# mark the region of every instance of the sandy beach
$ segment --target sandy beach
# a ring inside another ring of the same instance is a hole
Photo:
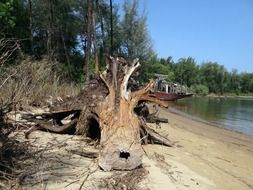
[[[160,133],[167,137],[175,143],[174,147],[167,147],[159,145],[147,145],[143,146],[145,153],[143,160],[143,166],[133,171],[120,171],[104,172],[97,167],[97,160],[87,158],[72,152],[85,150],[96,151],[95,145],[88,144],[84,142],[81,136],[61,135],[38,131],[31,133],[28,140],[24,140],[24,136],[22,132],[15,134],[17,139],[30,142],[36,149],[44,151],[38,159],[29,161],[34,165],[27,167],[27,172],[22,185],[22,189],[81,189],[85,189],[89,190],[98,189],[111,189],[170,190],[194,190],[198,189],[203,190],[230,190],[234,189],[239,190],[248,190],[253,189],[253,138],[246,135],[211,126],[170,112],[167,109],[161,108],[158,113],[159,116],[168,118],[170,124],[160,124],[160,126],[153,124],[149,124]]]
[[[169,118],[169,124],[161,124],[161,128],[157,128],[158,132],[168,135],[168,138],[177,143],[176,146],[172,148],[165,148],[161,146],[153,145],[146,146],[145,149],[148,155],[151,155],[157,153],[163,155],[166,162],[172,166],[172,167],[178,164],[185,167],[184,169],[181,168],[178,175],[179,179],[178,183],[182,183],[188,187],[188,189],[219,189],[223,190],[240,189],[240,190],[253,189],[253,138],[249,136],[217,127],[212,126],[174,114],[165,109],[161,109],[158,115]],[[193,172],[192,178],[187,182],[187,176],[189,173]],[[192,180],[193,178],[196,183],[194,184]]]

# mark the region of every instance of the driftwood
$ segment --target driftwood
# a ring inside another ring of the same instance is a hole
[[[93,159],[98,157],[98,153],[96,152],[82,151],[71,150],[70,152],[73,154],[74,154],[84,157]]]
[[[171,146],[174,144],[146,125],[146,119],[155,122],[167,122],[167,119],[162,118],[158,118],[154,115],[143,115],[141,106],[141,102],[150,101],[166,108],[167,103],[149,96],[149,93],[155,82],[151,81],[142,88],[134,91],[129,90],[131,89],[128,82],[131,76],[140,66],[140,62],[136,59],[130,64],[123,59],[110,57],[105,71],[101,73],[87,84],[79,95],[71,100],[59,106],[52,108],[51,113],[33,114],[23,114],[22,118],[34,123],[34,127],[27,132],[27,137],[34,129],[39,129],[57,133],[74,133],[78,135],[83,135],[94,140],[99,140],[99,147],[98,162],[100,167],[107,171],[114,169],[125,170],[131,170],[141,165],[143,153],[143,149],[141,148],[141,144],[154,143],[161,144],[167,146]]]
[[[157,116],[158,109],[154,110],[156,111],[152,113],[150,113],[148,107],[143,103],[141,103],[141,104],[137,106],[134,110],[137,115],[140,116],[141,116],[145,118],[146,122],[151,123],[168,123],[168,119],[166,118],[162,118]]]

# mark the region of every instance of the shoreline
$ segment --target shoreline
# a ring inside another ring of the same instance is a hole
[[[209,94],[207,95],[206,96],[206,97],[211,98],[236,98],[249,99],[253,99],[253,96],[251,95],[225,95],[227,94],[223,95],[213,94]],[[196,97],[199,97],[197,94]]]
[[[168,119],[170,124],[175,124],[183,129],[198,135],[202,135],[209,138],[212,138],[223,141],[227,143],[234,143],[238,142],[239,145],[240,141],[246,141],[251,143],[247,144],[253,152],[253,136],[237,131],[223,127],[218,125],[214,125],[213,123],[200,119],[201,120],[195,120],[194,118],[185,116],[177,113],[171,112],[170,110],[162,108],[162,115],[163,114],[167,115]],[[164,113],[163,112],[168,112],[166,113],[168,114]],[[236,138],[236,142],[234,142],[235,140]]]
[[[152,124],[152,125],[158,132],[166,136],[175,143],[175,147],[169,148],[159,147],[155,145],[149,145],[144,148],[147,153],[151,157],[156,154],[161,154],[166,162],[173,167],[181,168],[177,170],[182,174],[180,176],[183,181],[189,178],[187,174],[191,175],[195,182],[197,180],[199,185],[193,184],[189,185],[188,189],[214,189],[229,190],[233,189],[248,190],[253,189],[253,138],[250,136],[223,128],[219,127],[215,127],[211,125],[197,121],[191,119],[171,112],[164,108],[160,108],[158,116],[168,118],[170,124],[161,124],[160,128]],[[183,169],[178,165],[183,165],[183,167],[188,167]]]
[[[168,108],[168,112],[184,117],[192,120],[198,122],[200,122],[207,125],[218,128],[224,130],[225,130],[236,133],[247,136],[248,137],[253,139],[253,134],[250,134],[246,133],[230,128],[220,125],[220,124],[208,121],[197,116],[191,115],[185,112],[183,112],[172,107],[170,108]]]

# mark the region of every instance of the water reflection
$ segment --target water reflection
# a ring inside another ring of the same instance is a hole
[[[193,116],[196,116],[207,121],[215,124],[221,126],[241,132],[253,135],[253,99],[237,98],[220,98],[195,97],[191,98],[180,100],[171,105],[172,107],[185,113],[187,113]]]

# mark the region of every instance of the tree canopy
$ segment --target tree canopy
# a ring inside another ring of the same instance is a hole
[[[175,61],[171,55],[166,58],[158,58],[152,46],[152,41],[147,28],[147,18],[148,14],[145,11],[140,15],[137,0],[125,0],[121,12],[120,6],[113,1],[97,0],[93,1],[87,0],[2,0],[0,3],[0,36],[1,42],[8,40],[8,47],[5,42],[0,49],[0,57],[7,51],[5,50],[14,46],[11,42],[15,41],[19,44],[23,54],[39,60],[46,55],[53,74],[57,79],[79,83],[87,80],[94,75],[95,63],[98,62],[99,67],[103,68],[106,62],[105,55],[110,55],[123,56],[127,61],[139,57],[142,64],[139,77],[140,81],[144,82],[153,77],[155,73],[166,74],[169,80],[175,81],[190,87],[196,92],[201,94],[212,93],[222,94],[225,93],[248,93],[253,92],[253,73],[239,73],[235,70],[229,71],[221,64],[214,62],[197,63],[192,57],[181,58]],[[7,68],[15,58],[16,54],[13,52],[11,61],[5,63]]]

